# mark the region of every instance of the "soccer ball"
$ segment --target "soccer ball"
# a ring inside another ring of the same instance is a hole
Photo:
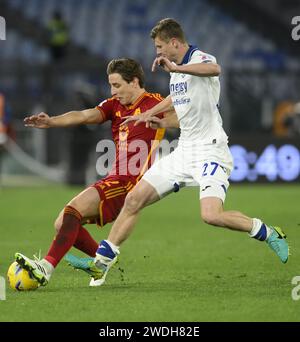
[[[13,290],[22,291],[34,290],[38,288],[39,284],[36,279],[33,278],[29,273],[29,272],[22,268],[17,262],[13,262],[8,269],[7,278],[10,286]]]

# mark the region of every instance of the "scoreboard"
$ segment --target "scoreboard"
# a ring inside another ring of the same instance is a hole
[[[300,139],[282,139],[255,137],[250,138],[252,139],[235,138],[231,140],[229,146],[234,159],[234,168],[229,179],[232,183],[237,182],[296,182],[300,183]]]

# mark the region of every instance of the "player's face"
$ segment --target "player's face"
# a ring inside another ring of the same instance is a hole
[[[168,42],[162,40],[158,37],[157,36],[154,40],[157,56],[160,56],[167,57],[170,61],[175,62],[177,61],[177,54],[176,43],[174,38],[172,39]]]
[[[118,100],[119,100],[122,105],[128,105],[133,103],[136,97],[137,89],[141,89],[140,88],[137,84],[139,82],[135,79],[131,82],[129,83],[124,80],[121,75],[117,73],[113,73],[108,76],[110,87],[111,85],[111,95],[117,99]]]

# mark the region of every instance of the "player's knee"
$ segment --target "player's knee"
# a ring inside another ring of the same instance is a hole
[[[207,212],[202,212],[201,215],[202,218],[205,223],[211,225],[216,226],[220,226],[220,223],[219,214],[215,212],[211,211],[205,211]]]
[[[72,199],[68,204],[68,206],[70,206],[78,211],[81,209],[82,204],[78,198],[76,197]]]
[[[54,228],[57,234],[59,231],[60,231],[62,223],[61,217],[60,216],[55,220],[54,224]]]
[[[142,207],[142,205],[141,201],[138,196],[134,191],[127,194],[125,201],[125,205],[124,206],[126,210],[133,214],[137,213]]]
[[[92,203],[89,201],[84,201],[81,199],[77,197],[75,197],[69,202],[67,206],[69,206],[76,210],[82,217],[88,216],[92,216],[91,209],[91,207],[94,207],[94,203]]]

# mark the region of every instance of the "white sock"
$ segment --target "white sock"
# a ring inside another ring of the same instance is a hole
[[[256,236],[261,228],[261,227],[263,223],[260,219],[256,218],[253,218],[253,225],[252,229],[249,234],[250,237],[252,237]],[[267,240],[270,235],[272,231],[269,227],[265,224],[267,232]]]
[[[111,263],[112,259],[111,258],[98,253],[96,253],[96,255],[94,259],[94,263],[95,263],[97,267],[101,268],[101,264],[107,265]],[[110,247],[115,255],[116,255],[120,254],[119,250],[119,246],[114,245],[113,243],[107,240],[104,240]],[[101,248],[101,244],[100,244],[98,248]]]
[[[252,229],[249,233],[249,236],[252,237],[254,237],[259,231],[261,227],[262,223],[263,222],[259,219],[255,218],[252,219],[253,225]]]
[[[105,240],[110,247],[111,247],[112,251],[116,254],[120,254],[119,250],[119,246],[114,245],[113,243],[108,240]]]
[[[45,259],[41,259],[39,263],[43,266],[48,274],[52,274],[52,273],[54,270],[54,266],[49,262]]]

